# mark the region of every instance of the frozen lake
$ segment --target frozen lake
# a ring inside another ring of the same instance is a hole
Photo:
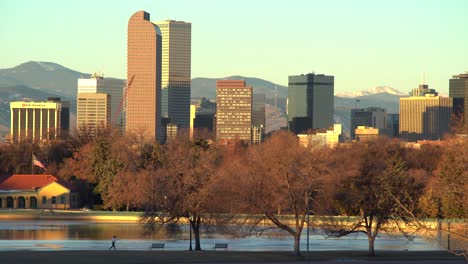
[[[163,230],[157,234],[145,235],[142,224],[132,223],[111,223],[80,221],[0,221],[0,251],[19,250],[107,250],[111,244],[110,239],[115,234],[118,239],[116,245],[118,250],[148,250],[152,243],[165,243],[166,250],[187,250],[189,245],[189,234],[187,226],[180,226],[181,231],[171,233]],[[291,251],[293,247],[293,238],[282,231],[271,231],[260,237],[235,238],[230,236],[211,232],[207,234],[202,230],[201,241],[202,249],[208,250],[212,248],[214,243],[229,243],[229,250],[240,251]],[[310,243],[310,251],[337,250],[367,250],[368,245],[367,238],[364,234],[355,234],[341,238],[329,238],[311,230]],[[441,250],[436,240],[416,236],[411,242],[401,235],[390,235],[382,234],[376,241],[375,250],[408,250],[412,251]],[[306,250],[306,229],[301,236],[301,250]]]

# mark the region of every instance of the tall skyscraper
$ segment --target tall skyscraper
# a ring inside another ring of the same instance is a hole
[[[31,102],[19,101],[19,102],[10,102],[11,118],[10,139],[12,143],[31,143],[46,140],[53,140],[61,137],[62,130],[62,106],[61,102],[54,101],[40,102]]]
[[[160,28],[162,35],[162,97],[161,101],[162,111],[162,116],[170,118],[171,122],[181,128],[189,129],[190,125],[191,67],[191,23],[181,22],[183,21],[166,20],[154,23]]]
[[[60,102],[61,106],[61,132],[61,136],[67,136],[70,130],[70,101],[62,101],[60,97],[49,97],[48,96],[47,101],[52,102]]]
[[[195,103],[195,108],[194,131],[194,139],[203,138],[215,139],[215,121],[216,107],[216,103],[209,100],[203,97],[200,101]]]
[[[457,115],[462,117],[464,121],[465,127],[468,127],[468,72],[464,73],[465,74],[454,75],[452,79],[450,79],[449,84],[449,95],[453,100],[453,113]]]
[[[388,133],[389,136],[392,137],[399,137],[399,114],[394,113],[390,114],[387,113],[387,115],[386,122],[387,122],[386,126]]]
[[[350,130],[351,138],[355,140],[355,130],[358,126],[362,126],[371,127],[378,129],[386,129],[386,113],[385,109],[378,107],[368,107],[370,108],[351,109],[351,125]]]
[[[253,94],[252,101],[252,143],[256,144],[260,143],[263,139],[265,132],[266,127],[265,116],[265,94]]]
[[[288,103],[287,107],[288,111],[288,126],[291,131],[297,134],[304,133],[308,130],[313,129],[328,128],[333,125],[334,101],[334,76],[330,76],[319,74],[310,73],[294,76],[289,76],[288,87]]]
[[[112,78],[105,78],[96,74],[92,74],[91,78],[82,78],[78,79],[78,87],[77,91],[78,97],[80,94],[89,93],[93,94],[98,93],[104,93],[110,95],[109,99],[110,107],[108,121],[106,124],[110,124],[112,121],[112,124],[120,128],[123,128],[123,104],[122,100],[125,82],[121,80]],[[77,107],[77,112],[81,111]]]
[[[224,143],[233,142],[238,140],[250,143],[251,139],[252,121],[252,86],[246,86],[245,81],[241,80],[217,80],[217,87],[216,110],[216,138],[218,142]]]
[[[438,96],[436,92],[422,92],[420,96],[415,96],[400,98],[399,132],[401,138],[407,141],[428,140],[436,140],[443,139],[444,134],[449,132],[449,128],[452,105],[451,99],[447,97]],[[420,86],[421,90],[428,88],[427,86]]]
[[[160,30],[157,25],[150,22],[150,14],[144,11],[139,11],[132,15],[128,23],[127,56],[127,79],[129,83],[126,89],[126,120],[125,129],[127,133],[134,133],[142,136],[146,141],[163,140],[163,127],[161,127],[161,74],[162,62],[161,57],[162,39]]]
[[[110,111],[111,107],[111,96],[106,93],[78,93],[77,98],[77,131],[80,133],[85,133],[91,136],[95,136],[97,131],[101,129],[105,129],[110,124],[111,120],[111,115]]]
[[[265,94],[253,94],[252,101],[252,125],[254,126],[261,127],[265,128],[266,124],[265,119]]]

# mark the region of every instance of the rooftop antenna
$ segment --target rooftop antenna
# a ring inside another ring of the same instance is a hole
[[[425,72],[423,72],[423,85],[427,84],[426,83],[425,78]]]

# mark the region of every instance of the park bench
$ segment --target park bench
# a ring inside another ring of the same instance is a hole
[[[165,245],[164,243],[154,243],[151,245],[151,249],[164,249]]]
[[[228,248],[228,244],[226,243],[215,243],[213,247],[213,250],[219,249],[223,249],[227,250]]]

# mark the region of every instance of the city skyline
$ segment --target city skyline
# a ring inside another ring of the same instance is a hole
[[[442,93],[448,94],[449,79],[454,75],[468,70],[468,52],[465,48],[468,44],[468,37],[461,33],[468,21],[464,13],[468,6],[466,1],[390,1],[381,2],[363,1],[348,2],[344,1],[317,2],[311,1],[294,1],[275,3],[260,1],[217,2],[209,1],[145,1],[122,3],[80,1],[78,5],[73,5],[73,12],[67,12],[71,4],[54,1],[32,2],[20,1],[0,3],[1,10],[7,10],[0,28],[1,36],[9,36],[4,46],[0,68],[10,68],[29,60],[52,61],[85,72],[103,71],[108,76],[123,78],[126,74],[126,24],[128,17],[135,12],[144,10],[152,14],[151,21],[173,19],[192,23],[192,77],[222,77],[236,75],[257,77],[287,86],[287,75],[311,72],[325,72],[336,76],[335,93],[352,92],[387,85],[401,91],[407,91],[417,83],[421,83],[424,75],[427,83]],[[240,36],[233,39],[232,34]]]

